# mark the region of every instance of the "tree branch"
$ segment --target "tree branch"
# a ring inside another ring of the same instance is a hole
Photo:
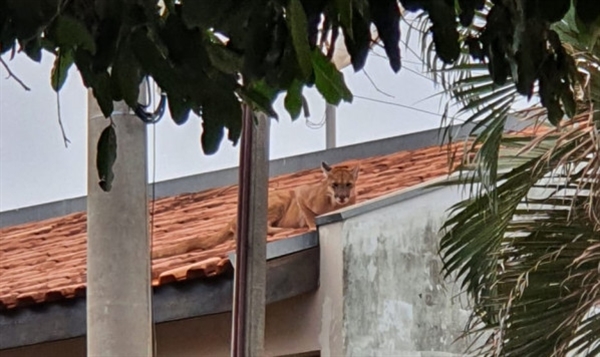
[[[15,81],[21,85],[26,91],[30,91],[31,89],[19,78],[13,73],[5,61],[0,57],[0,62],[4,67],[8,73],[8,75],[7,79],[12,77]]]

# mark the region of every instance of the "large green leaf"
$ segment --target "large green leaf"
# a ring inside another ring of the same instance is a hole
[[[119,48],[111,74],[111,79],[118,88],[122,98],[131,108],[135,108],[138,104],[139,88],[143,78],[143,74],[139,62],[131,50],[130,43],[129,41],[123,41],[122,45]]]
[[[335,5],[337,10],[339,14],[339,20],[341,25],[344,29],[347,36],[351,39],[353,38],[352,24],[353,8],[353,0],[335,0]]]
[[[219,119],[220,114],[215,106],[210,103],[206,103],[202,108],[202,126],[201,143],[203,151],[207,155],[211,155],[217,152],[224,135],[224,125]]]
[[[284,105],[286,109],[292,118],[293,121],[298,118],[301,112],[302,108],[302,83],[296,80],[288,90],[284,100]]]
[[[249,86],[241,88],[239,92],[240,97],[255,110],[261,111],[273,118],[278,119],[278,115],[271,106],[277,94],[277,90],[271,87],[263,81],[252,82]]]
[[[388,57],[391,67],[395,72],[399,71],[401,67],[399,43],[400,37],[400,12],[397,0],[370,0],[369,3],[371,11],[371,16],[379,34],[383,42],[385,51]]]
[[[23,50],[27,55],[28,57],[37,62],[40,62],[42,57],[42,41],[40,37],[37,37],[29,41],[24,45]]]
[[[290,0],[287,9],[287,17],[286,17],[299,64],[305,78],[308,78],[312,73],[312,69],[311,52],[307,35],[307,21],[305,13],[300,0]]]
[[[74,62],[71,50],[61,50],[56,57],[52,70],[51,75],[51,85],[54,91],[58,92],[62,87],[67,77],[68,71]]]
[[[192,108],[189,102],[173,93],[168,93],[168,104],[171,116],[174,122],[178,125],[184,124],[188,119]]]
[[[347,102],[351,102],[353,98],[352,94],[345,84],[342,73],[338,71],[334,65],[317,49],[312,52],[312,60],[315,76],[315,82],[316,86],[319,91],[327,101],[328,103],[338,105],[342,99]]]
[[[93,94],[97,101],[99,105],[104,116],[107,117],[111,116],[113,111],[113,104],[110,81],[110,76],[107,72],[103,72],[96,75],[92,88]]]
[[[96,44],[86,25],[79,20],[71,16],[63,14],[57,18],[54,31],[55,31],[55,41],[60,45],[69,48],[79,46],[93,54],[96,50]]]

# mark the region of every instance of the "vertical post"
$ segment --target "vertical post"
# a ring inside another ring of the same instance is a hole
[[[151,276],[150,245],[148,231],[146,125],[132,113],[124,102],[115,103],[113,117],[117,138],[117,159],[113,169],[115,175],[111,191],[105,192],[99,187],[96,166],[97,143],[102,131],[109,123],[103,116],[90,90],[88,95],[88,163],[87,230],[87,356],[152,356]]]
[[[244,104],[243,117],[243,127],[241,143],[239,178],[237,242],[235,265],[231,355],[235,357],[264,355],[265,294],[266,288],[266,254],[269,154],[269,136],[270,118],[261,113],[256,113],[256,121],[252,110]]]
[[[336,106],[332,105],[333,104],[326,103],[326,110],[325,114],[326,124],[326,149],[336,148]]]

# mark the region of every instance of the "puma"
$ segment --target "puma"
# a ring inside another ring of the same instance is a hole
[[[268,195],[267,233],[271,235],[287,228],[303,228],[307,227],[312,230],[316,228],[315,217],[354,204],[356,200],[355,184],[358,176],[359,164],[351,168],[343,166],[331,167],[323,161],[320,166],[325,177],[320,182],[301,186],[291,190],[286,189],[270,191]],[[235,239],[238,220],[232,219],[221,231],[207,239],[194,238],[176,246],[164,248],[153,252],[152,258],[160,258],[184,253],[198,249],[209,249],[230,239]]]

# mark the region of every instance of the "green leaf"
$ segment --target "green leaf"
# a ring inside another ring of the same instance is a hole
[[[216,113],[209,104],[208,106],[203,106],[202,111],[202,126],[203,130],[201,136],[201,143],[203,151],[207,155],[211,155],[217,152],[224,135],[224,125],[216,117]]]
[[[131,45],[132,51],[139,62],[144,72],[152,76],[159,86],[167,93],[175,92],[179,95],[183,96],[183,89],[179,80],[178,72],[175,71],[174,67],[166,57],[165,50],[158,39],[152,38],[151,34],[146,31],[141,27],[131,34]]]
[[[58,92],[62,87],[67,77],[68,71],[74,62],[72,52],[68,50],[59,50],[57,55],[55,59],[54,65],[51,72],[51,85],[54,91]]]
[[[353,12],[352,19],[352,32],[353,36],[351,37],[347,35],[348,29],[344,29],[344,40],[347,51],[350,55],[353,68],[356,73],[364,67],[369,52],[372,39],[371,38],[370,19],[366,18],[357,7],[353,8],[358,11]]]
[[[278,90],[274,88],[267,84],[264,80],[259,80],[261,81],[255,81],[249,86],[261,94],[271,102],[273,102],[278,94]]]
[[[227,92],[217,92],[214,97],[207,100],[203,103],[202,109],[203,131],[201,141],[204,152],[208,155],[214,154],[218,149],[223,137],[223,130],[225,126],[228,130],[228,138],[235,145],[240,137],[242,124],[242,115],[241,104],[235,96]]]
[[[237,74],[242,65],[242,60],[241,56],[224,46],[220,44],[216,44],[211,42],[206,43],[206,49],[212,65],[221,71],[225,73],[233,74]]]
[[[318,49],[314,49],[312,56],[312,61],[315,73],[315,83],[318,90],[330,104],[338,105],[342,99],[347,102],[352,102],[353,97],[351,92],[347,87],[344,81],[343,75]]]
[[[112,113],[113,109],[113,102],[111,93],[110,78],[109,74],[107,72],[103,72],[96,75],[94,81],[92,85],[93,94],[97,101],[105,117],[110,117]]]
[[[42,54],[41,49],[42,51],[41,38],[37,37],[32,40],[27,42],[24,47],[23,50],[27,55],[30,58],[36,62],[40,62],[42,57]]]
[[[259,110],[274,118],[278,118],[277,114],[272,107],[272,100],[268,96],[264,94],[260,91],[255,88],[251,87],[242,87],[238,93],[245,103],[249,104],[253,110]]]
[[[59,45],[67,47],[80,47],[94,54],[96,50],[96,45],[94,39],[88,30],[85,24],[71,16],[63,14],[57,19],[55,32],[56,36],[56,41]]]
[[[284,105],[286,109],[292,118],[292,120],[296,120],[300,115],[302,108],[302,90],[303,86],[301,82],[295,79],[288,90],[284,100]]]
[[[191,109],[189,103],[172,93],[168,93],[168,100],[169,110],[173,121],[178,125],[180,125],[184,123],[188,120]]]
[[[251,83],[245,87],[242,88],[238,93],[247,104],[251,105],[253,110],[258,110],[263,112],[274,118],[278,118],[277,114],[272,107],[272,105],[279,91],[276,89],[268,85],[264,80],[260,80]]]
[[[139,86],[143,79],[142,71],[139,63],[133,53],[128,40],[119,47],[119,51],[115,59],[111,73],[111,79],[118,89],[123,99],[130,108],[135,108],[138,102],[139,92]]]
[[[99,185],[103,191],[107,192],[111,190],[114,177],[114,173],[112,169],[117,157],[117,140],[116,133],[111,123],[103,131],[98,141],[97,148],[96,165],[99,178]]]
[[[339,20],[341,24],[345,31],[344,34],[352,39],[353,37],[352,21],[353,1],[351,0],[335,0],[335,6],[338,11],[339,15]]]
[[[287,17],[286,17],[291,34],[292,40],[300,68],[305,78],[309,78],[312,72],[311,57],[311,53],[307,35],[307,17],[299,0],[290,0],[287,10]]]
[[[399,47],[400,35],[400,13],[397,0],[378,0],[376,1],[370,0],[370,10],[372,21],[375,25],[378,33],[384,45],[384,48],[389,60],[390,65],[394,72],[398,72],[401,67],[400,51]]]

